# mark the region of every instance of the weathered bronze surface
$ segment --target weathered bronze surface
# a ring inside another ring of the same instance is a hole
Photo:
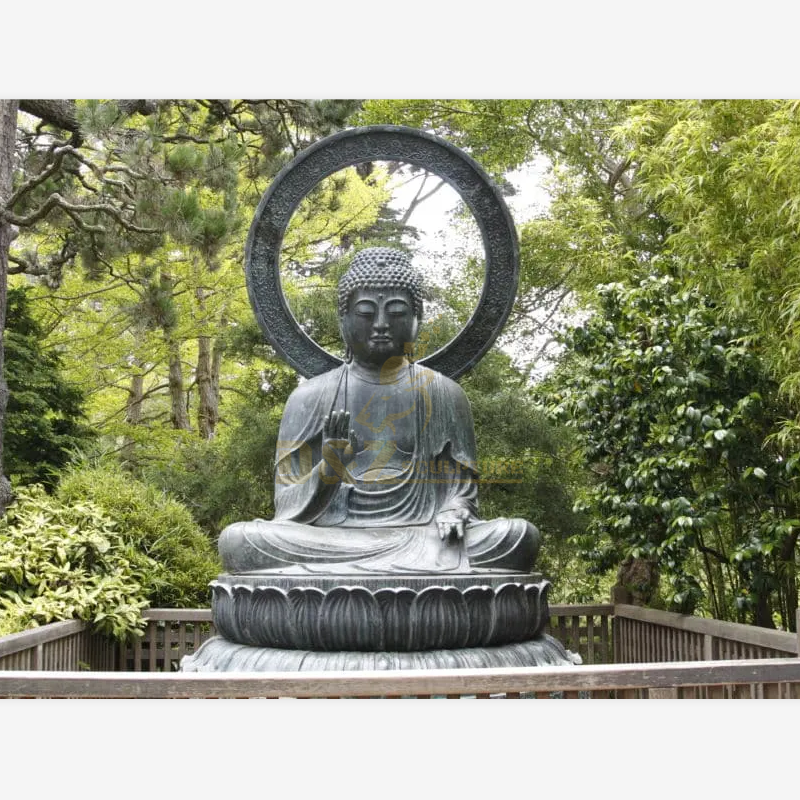
[[[475,364],[492,343],[508,315],[516,288],[518,251],[515,232],[503,200],[474,162],[448,143],[409,128],[381,127],[340,133],[303,152],[275,181],[259,206],[247,245],[247,281],[255,313],[273,347],[310,380],[301,383],[287,401],[280,428],[275,475],[275,519],[237,522],[220,533],[219,549],[226,572],[211,586],[215,625],[224,638],[211,640],[183,665],[185,669],[298,669],[297,663],[314,663],[319,668],[370,668],[463,663],[470,666],[572,662],[563,649],[544,640],[548,583],[532,572],[540,545],[539,530],[524,519],[481,520],[478,515],[478,475],[473,422],[468,398],[453,378]],[[339,285],[340,328],[348,351],[344,363],[324,352],[302,332],[288,310],[279,286],[278,259],[284,229],[301,198],[323,177],[342,167],[371,159],[400,159],[429,168],[453,184],[472,208],[482,230],[487,252],[486,285],[478,308],[464,330],[438,354],[417,363],[412,356],[423,315],[423,282],[403,252],[384,247],[359,251]]]
[[[528,666],[563,666],[579,663],[579,658],[568,651],[552,636],[545,634],[527,641],[497,646],[457,648],[410,651],[324,651],[247,646],[218,637],[207,640],[194,656],[184,657],[183,670],[195,672],[213,671],[249,672],[377,670],[420,669],[501,668]]]
[[[462,331],[442,349],[421,360],[423,365],[450,378],[457,378],[475,365],[489,349],[505,324],[514,302],[518,283],[519,263],[518,241],[513,221],[501,194],[477,162],[445,140],[412,128],[386,125],[362,127],[334,134],[305,149],[277,175],[260,202],[247,240],[245,259],[248,290],[257,320],[265,336],[279,354],[304,377],[322,374],[339,366],[342,360],[326,352],[310,339],[290,312],[281,289],[280,274],[280,255],[283,238],[292,215],[303,199],[322,179],[345,167],[373,160],[397,160],[425,168],[443,179],[456,190],[473,213],[482,235],[486,257],[486,271],[483,291],[476,310]]]
[[[279,434],[275,487],[275,519],[237,523],[223,530],[218,545],[225,570],[237,574],[268,570],[284,574],[460,574],[477,569],[530,573],[539,549],[539,531],[523,519],[480,520],[477,513],[477,458],[473,425],[469,401],[458,383],[409,359],[422,317],[422,283],[404,253],[387,248],[368,248],[358,253],[340,283],[340,326],[350,356],[347,362],[300,385],[287,400]]]
[[[429,578],[402,577],[393,585],[376,577],[373,581],[379,588],[364,586],[370,581],[356,580],[348,583],[346,577],[337,575],[330,588],[322,588],[287,578],[281,580],[270,577],[270,585],[263,585],[258,578],[221,576],[212,585],[215,624],[219,633],[228,640],[250,645],[328,651],[410,651],[449,648],[483,647],[530,640],[542,634],[550,614],[546,596],[550,584],[536,575],[525,576],[497,575],[471,582],[470,576],[449,579],[446,586]]]

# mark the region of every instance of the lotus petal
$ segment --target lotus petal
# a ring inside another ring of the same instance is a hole
[[[318,633],[321,644],[325,650],[372,650],[375,641],[379,641],[382,621],[380,608],[372,592],[362,587],[336,587],[328,592],[322,603],[318,625]]]
[[[487,586],[474,586],[465,590],[464,597],[469,619],[469,634],[465,647],[475,647],[486,644],[491,640],[495,624],[496,600],[494,590]]]
[[[445,647],[454,647],[465,646],[469,633],[469,613],[461,591],[452,587],[445,588],[434,586],[423,589],[416,598],[412,607],[412,614],[414,622],[410,650],[427,650]]]
[[[253,644],[257,645],[284,648],[291,648],[293,644],[292,629],[290,615],[290,605],[285,591],[277,587],[257,587],[254,591],[250,602],[252,619],[250,623],[250,630],[253,636]]]
[[[325,597],[325,592],[315,587],[294,587],[287,592],[293,620],[292,633],[293,646],[299,649],[321,649],[322,645],[318,631],[318,623],[322,605]]]
[[[496,592],[496,620],[491,643],[497,644],[517,642],[525,639],[528,627],[528,604],[522,583],[507,583],[501,585]]]
[[[382,622],[382,640],[377,649],[382,650],[403,650],[410,649],[413,628],[412,607],[416,595],[414,591],[405,588],[395,589],[388,588],[379,590],[374,594],[381,612]]]

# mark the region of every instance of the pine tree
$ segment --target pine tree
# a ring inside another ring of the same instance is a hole
[[[7,326],[5,332],[5,375],[9,390],[4,433],[6,470],[16,484],[40,483],[50,488],[55,484],[55,473],[68,462],[72,453],[93,439],[93,430],[84,422],[82,407],[84,395],[80,388],[67,382],[61,374],[61,356],[56,352],[42,348],[43,330],[31,314],[28,291],[19,287],[8,290],[7,307]]]

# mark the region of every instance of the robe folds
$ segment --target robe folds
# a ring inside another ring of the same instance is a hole
[[[347,364],[303,383],[289,397],[280,426],[275,475],[275,520],[254,520],[231,525],[221,533],[219,547],[225,568],[233,573],[269,570],[284,573],[397,573],[470,572],[478,570],[531,571],[539,548],[539,531],[523,519],[499,519],[482,522],[477,517],[477,469],[473,421],[468,399],[459,385],[439,373],[415,364],[397,371],[372,387],[350,372]],[[333,481],[321,472],[324,417],[337,409],[347,409],[359,438],[354,458]],[[439,540],[437,517],[455,512],[466,521],[463,541]],[[379,399],[380,415],[370,418],[372,397]]]

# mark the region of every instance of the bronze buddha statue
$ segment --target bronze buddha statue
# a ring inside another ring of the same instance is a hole
[[[541,540],[537,528],[523,519],[478,519],[477,472],[473,421],[468,399],[457,382],[410,359],[423,315],[422,279],[403,252],[388,248],[371,248],[360,251],[339,283],[339,317],[348,356],[342,366],[301,383],[287,401],[280,428],[275,477],[275,518],[271,521],[258,519],[229,525],[220,535],[219,550],[227,573],[326,574],[473,574],[483,572],[532,573]]]

